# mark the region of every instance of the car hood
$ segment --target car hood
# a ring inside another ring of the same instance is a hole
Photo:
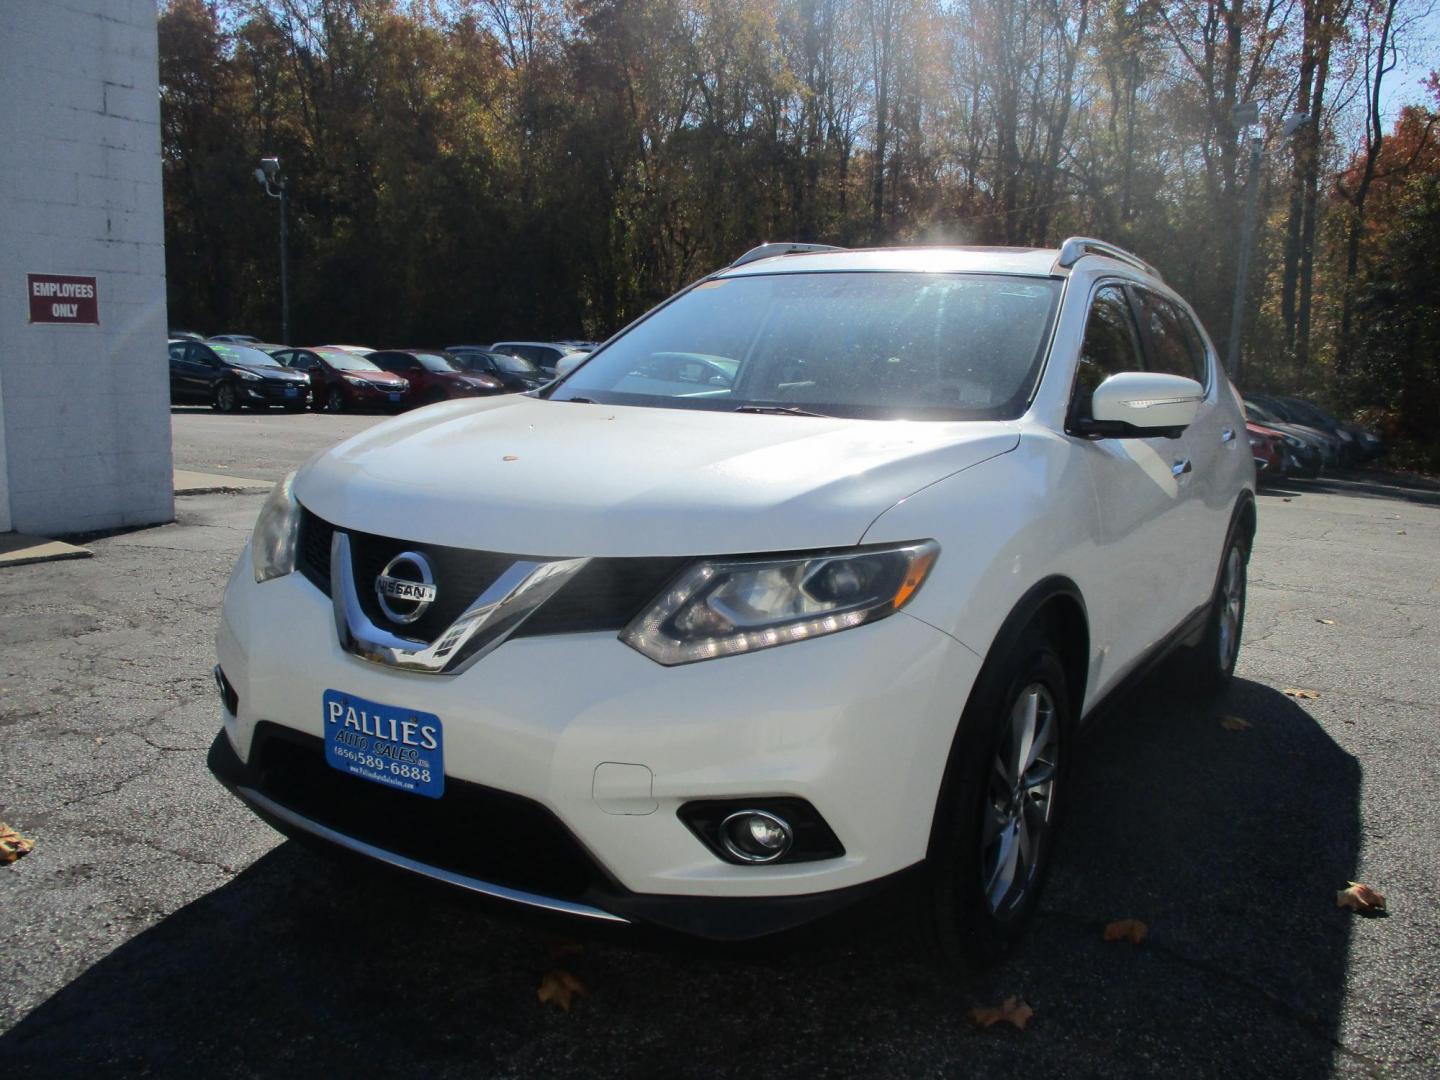
[[[336,369],[338,374],[361,379],[377,384],[389,384],[397,386],[408,381],[402,376],[385,370],[371,371],[344,369],[346,370]]]
[[[310,511],[339,526],[427,543],[545,556],[691,555],[791,550],[855,544],[879,514],[919,489],[1017,446],[1018,424],[995,422],[889,422],[585,404],[509,396],[439,404],[371,428],[311,460],[296,477],[295,494]]]
[[[309,376],[305,372],[283,368],[241,365],[237,364],[232,366],[263,378],[275,381],[302,382],[309,382]]]

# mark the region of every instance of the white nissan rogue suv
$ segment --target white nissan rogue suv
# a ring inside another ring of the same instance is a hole
[[[828,913],[905,876],[945,946],[991,953],[1010,941],[1035,903],[1049,857],[1076,727],[1119,687],[1172,650],[1199,687],[1222,687],[1237,659],[1255,514],[1253,467],[1239,400],[1191,309],[1139,258],[1104,243],[1078,237],[1055,249],[761,247],[661,304],[547,387],[529,394],[446,402],[385,422],[319,455],[273,490],[225,592],[216,674],[225,709],[209,767],[236,795],[277,828],[495,898],[599,921],[648,923],[720,940],[761,936]]]

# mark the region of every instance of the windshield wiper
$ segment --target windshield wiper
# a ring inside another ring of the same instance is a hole
[[[827,414],[794,406],[754,404],[747,404],[736,407],[733,411],[743,413],[776,414],[828,418],[834,418],[831,414]]]

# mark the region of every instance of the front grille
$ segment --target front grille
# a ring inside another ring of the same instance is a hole
[[[256,728],[252,756],[261,790],[283,806],[346,835],[430,865],[501,885],[565,899],[581,899],[593,888],[609,885],[607,877],[551,811],[527,798],[446,776],[443,797],[434,800],[345,774],[325,763],[322,740],[263,720]]]
[[[543,561],[531,556],[489,552],[415,542],[346,530],[350,538],[356,590],[367,616],[379,626],[410,638],[433,641],[516,560]],[[595,558],[515,632],[514,637],[622,629],[691,559],[687,557],[659,558]],[[439,596],[419,621],[401,626],[384,617],[374,589],[375,579],[394,556],[407,551],[421,552],[432,565]],[[298,568],[317,588],[330,595],[330,549],[335,526],[302,508]]]

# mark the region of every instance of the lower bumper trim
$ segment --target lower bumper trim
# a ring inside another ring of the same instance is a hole
[[[238,785],[233,790],[237,796],[262,815],[345,849],[400,869],[486,896],[556,913],[627,925],[630,920],[592,906],[530,893],[470,877],[424,863],[346,835],[294,812],[250,787]]]
[[[227,789],[278,831],[299,840],[311,840],[483,897],[550,914],[577,917],[597,927],[651,927],[715,941],[740,941],[766,937],[831,915],[894,887],[920,869],[922,863],[882,878],[819,893],[728,897],[634,893],[613,882],[594,884],[582,895],[593,903],[538,893],[484,879],[374,844],[326,824],[263,791],[264,776],[240,761],[223,730],[211,745],[207,761],[210,771]]]

